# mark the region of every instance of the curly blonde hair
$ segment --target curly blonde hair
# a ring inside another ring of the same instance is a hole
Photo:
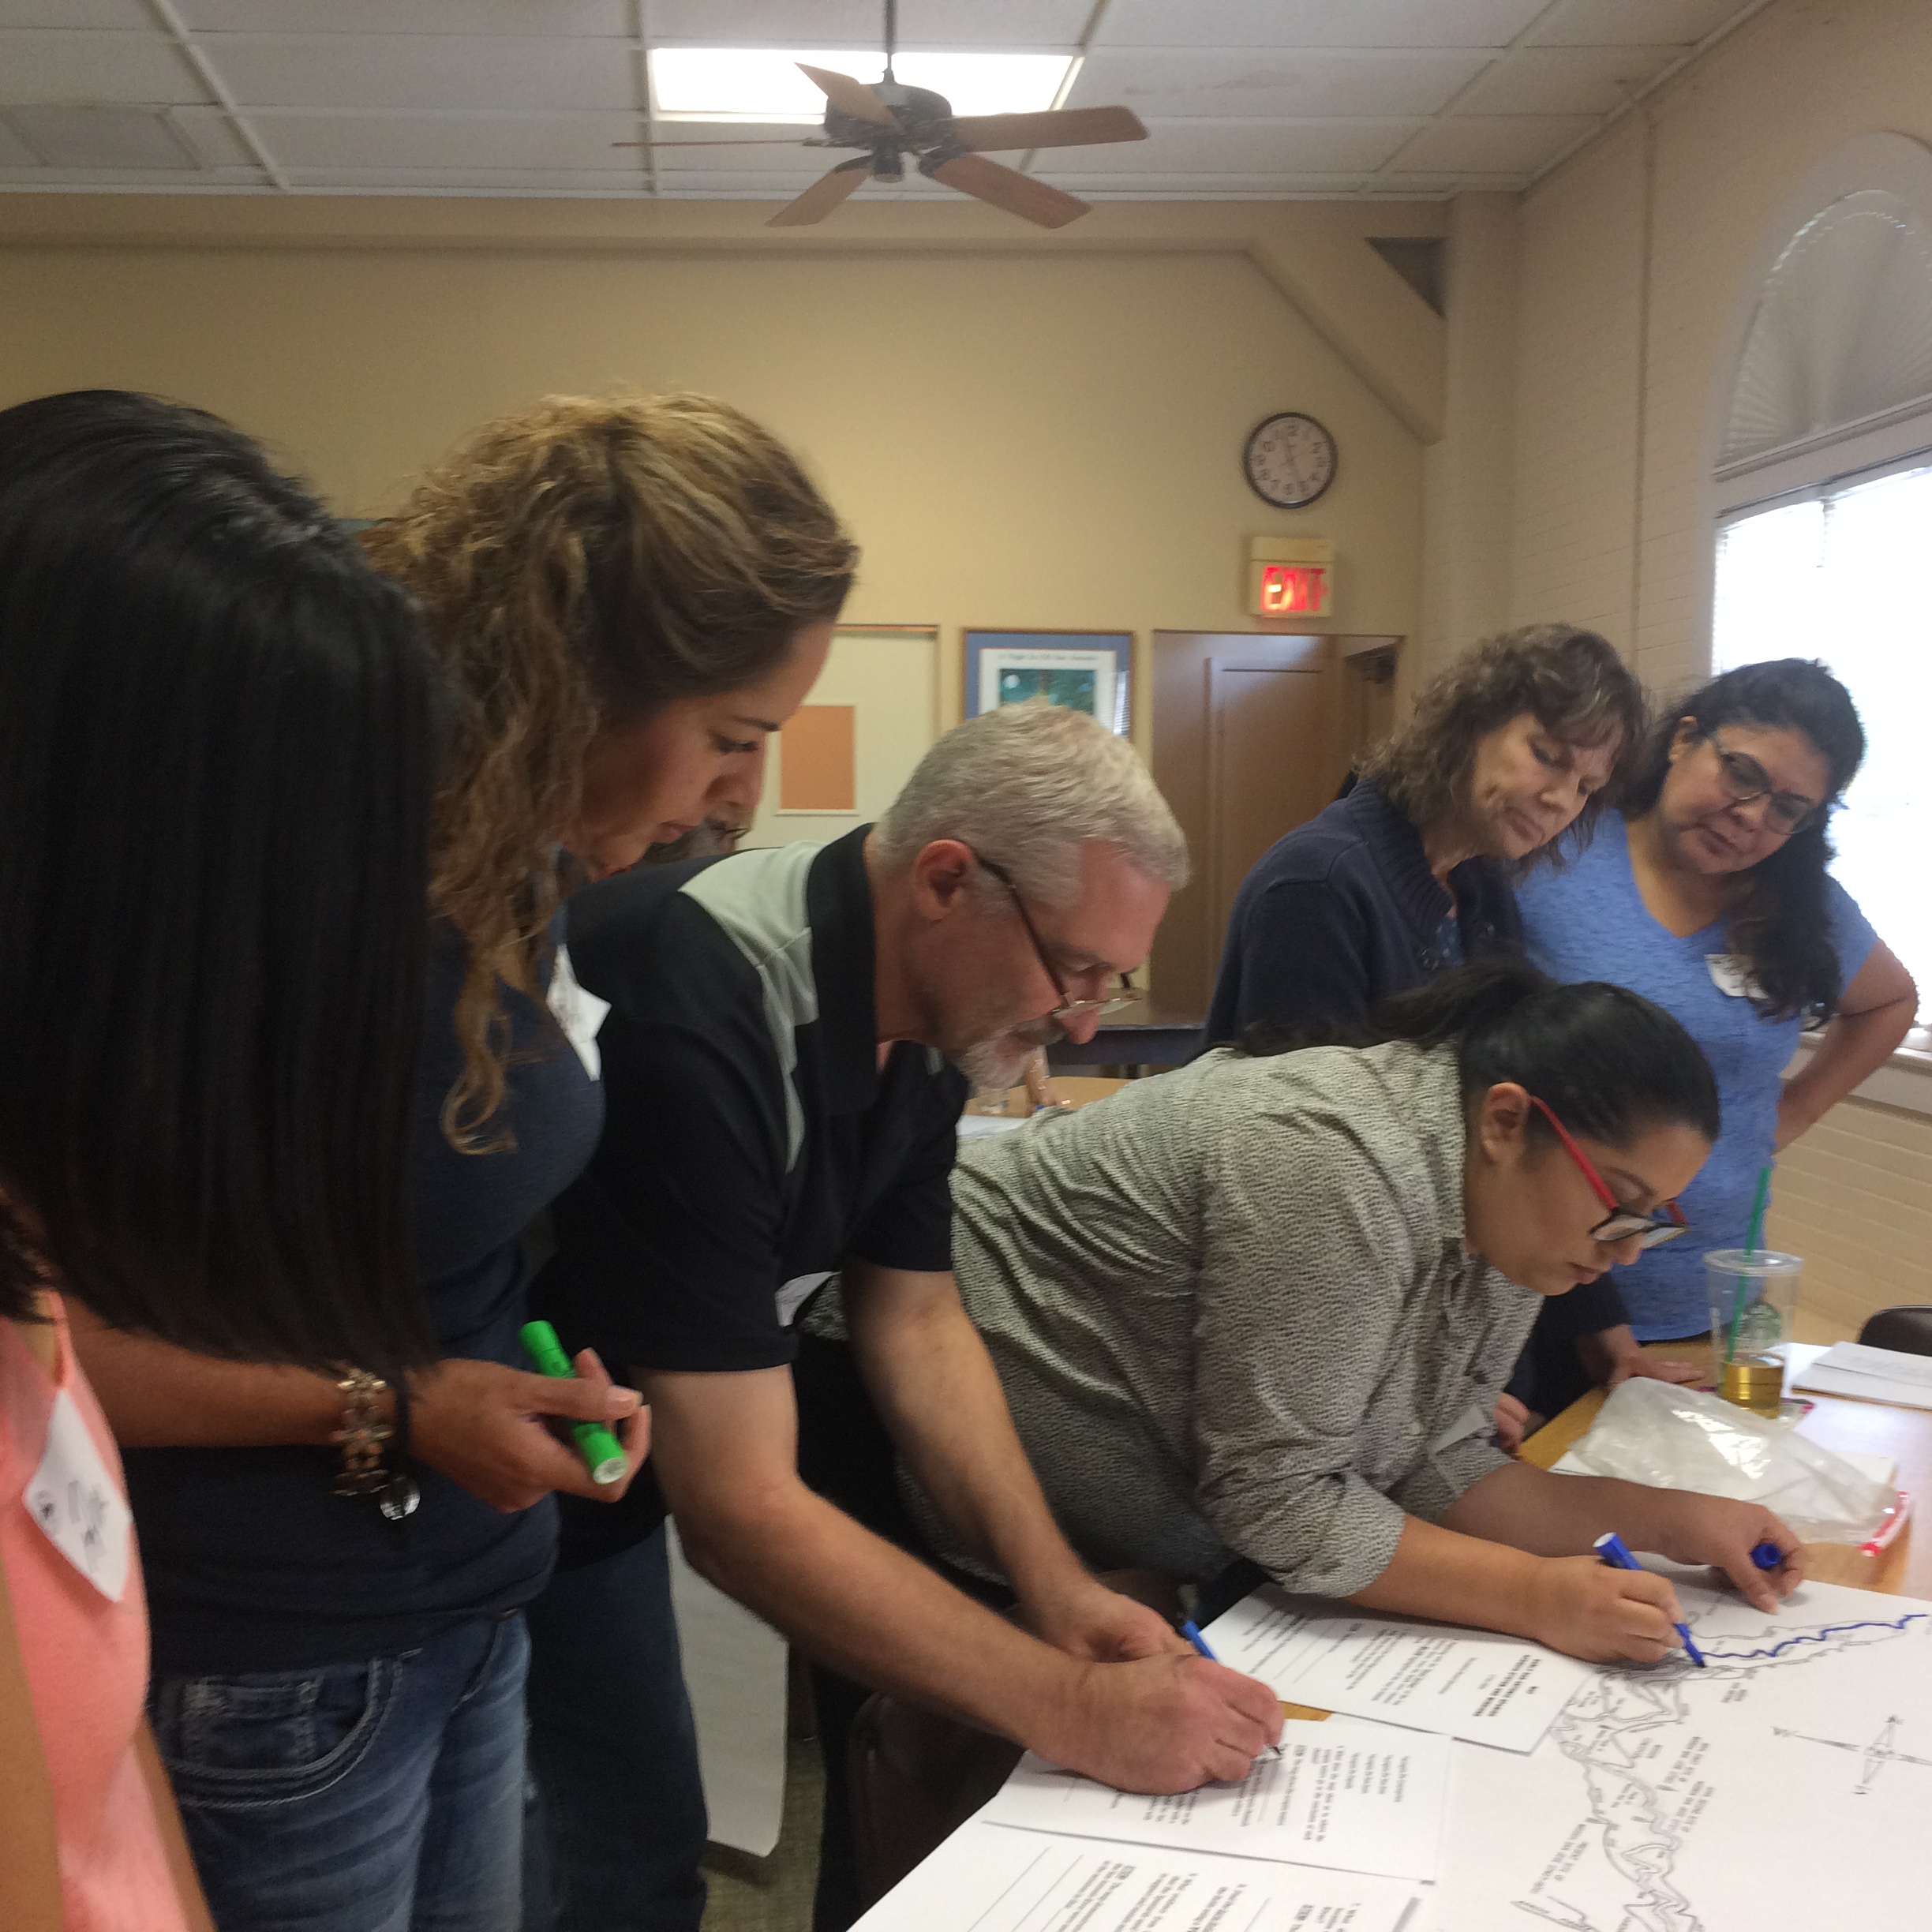
[[[372,560],[410,591],[452,688],[452,741],[435,807],[430,908],[464,938],[470,957],[455,1016],[464,1067],[443,1109],[443,1129],[455,1147],[476,1152],[510,1144],[507,1131],[485,1133],[504,1095],[508,1028],[504,986],[539,999],[549,926],[572,876],[557,864],[556,840],[578,814],[586,754],[597,735],[676,700],[743,688],[775,668],[802,627],[837,618],[852,583],[857,549],[790,453],[758,425],[728,404],[693,394],[645,398],[549,397],[485,425],[418,482],[400,513],[363,533]]]

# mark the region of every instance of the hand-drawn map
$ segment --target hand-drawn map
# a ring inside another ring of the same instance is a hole
[[[1932,1604],[1822,1585],[1804,1585],[1770,1618],[1694,1572],[1672,1574],[1707,1668],[1699,1671],[1680,1654],[1650,1668],[1604,1669],[1575,1694],[1537,1750],[1526,1756],[1462,1743],[1455,1748],[1442,1880],[1425,1923],[1450,1932],[1812,1932],[1831,1926],[1877,1932],[1932,1925],[1923,1845],[1932,1807]]]

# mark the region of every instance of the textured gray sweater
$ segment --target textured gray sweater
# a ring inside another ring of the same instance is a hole
[[[1294,1589],[1339,1597],[1365,1588],[1391,1560],[1405,1513],[1436,1521],[1464,1490],[1506,1460],[1488,1442],[1491,1411],[1542,1301],[1462,1249],[1465,1130],[1453,1054],[1395,1044],[1362,1050],[1319,1049],[1262,1059],[1218,1053],[1079,1111],[965,1148],[954,1178],[954,1267],[966,1307],[993,1354],[1021,1439],[1064,1531],[1088,1561],[1204,1578],[1244,1555]],[[919,1511],[942,1548],[949,1544],[930,1510]]]

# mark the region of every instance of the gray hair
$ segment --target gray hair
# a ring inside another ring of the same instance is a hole
[[[1069,904],[1080,894],[1080,845],[1093,841],[1117,846],[1136,870],[1174,889],[1187,882],[1188,860],[1185,837],[1132,744],[1085,713],[1036,698],[983,714],[946,732],[929,750],[874,829],[874,849],[887,867],[908,865],[923,847],[938,839],[958,839],[1007,871],[1025,897],[1047,904]]]

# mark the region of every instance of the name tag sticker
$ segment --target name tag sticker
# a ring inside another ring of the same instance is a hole
[[[118,1603],[125,1589],[131,1553],[131,1512],[69,1394],[62,1390],[55,1397],[43,1458],[24,1492],[26,1506],[57,1549],[106,1597]]]
[[[777,1291],[775,1298],[777,1318],[781,1326],[790,1327],[804,1302],[834,1271],[829,1270],[800,1275],[783,1284]]]
[[[601,1054],[597,1036],[611,1004],[584,988],[574,975],[567,945],[556,947],[547,1003],[592,1080],[601,1079]]]
[[[1707,968],[1713,983],[1720,993],[1732,998],[1753,998],[1760,995],[1761,989],[1758,982],[1734,954],[1715,953],[1705,955]]]

